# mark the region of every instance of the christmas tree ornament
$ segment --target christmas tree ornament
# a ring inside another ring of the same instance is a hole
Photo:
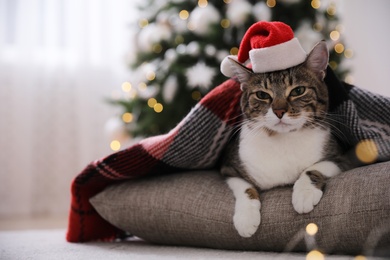
[[[144,87],[145,85],[140,84],[138,88],[138,95],[140,99],[146,100],[152,97],[155,97],[159,91],[160,87],[157,85],[151,85]]]
[[[194,33],[201,36],[209,34],[211,29],[210,26],[215,23],[219,23],[221,18],[219,11],[211,4],[209,4],[205,7],[196,7],[191,13],[189,18],[189,22],[193,27],[193,29]]]
[[[313,30],[312,31],[312,27],[310,23],[306,21],[307,22],[303,22],[299,29],[294,33],[296,37],[302,45],[303,49],[308,52],[310,51],[315,44],[323,39],[321,34]]]
[[[216,54],[216,57],[218,62],[222,62],[225,57],[229,55],[229,52],[226,50],[218,50]]]
[[[261,21],[252,25],[247,31],[242,39],[236,60],[243,64],[249,61],[252,65],[253,72],[258,73],[263,73],[273,71],[282,70],[299,64],[305,61],[307,55],[300,44],[297,38],[294,38],[293,30],[287,24],[280,22],[271,22]],[[221,64],[221,71],[225,76],[232,77],[234,74],[230,63],[234,62],[229,59],[235,57],[231,55],[224,59]]]
[[[208,56],[215,56],[217,51],[216,47],[210,44],[207,44],[205,47],[205,54]]]
[[[162,94],[163,98],[164,101],[168,104],[170,104],[173,100],[176,94],[178,87],[178,81],[176,76],[174,75],[170,75],[166,80],[163,86]]]
[[[252,11],[252,6],[248,1],[244,0],[232,0],[228,6],[226,13],[227,18],[229,19],[232,25],[237,26],[242,25],[247,19],[251,13]]]
[[[209,67],[203,62],[198,62],[196,65],[190,68],[186,71],[187,82],[189,87],[193,88],[198,87],[206,91],[210,89],[212,80],[213,78],[216,74],[216,69]]]
[[[272,16],[272,14],[270,8],[263,2],[259,2],[254,5],[252,11],[253,9],[253,14],[259,22],[260,21],[270,21]]]
[[[200,46],[198,42],[194,41],[193,41],[189,43],[186,48],[186,52],[190,55],[192,56],[196,56],[199,55],[200,51]]]
[[[167,50],[164,55],[164,60],[169,63],[171,64],[171,63],[175,62],[175,61],[177,57],[177,52],[173,49],[171,48]]]
[[[178,54],[182,55],[186,54],[187,50],[187,48],[185,44],[179,44],[176,48],[177,55]]]
[[[167,24],[158,24],[152,23],[147,26],[141,30],[141,31],[138,38],[138,45],[141,51],[147,52],[152,50],[154,44],[158,43],[163,40],[167,40],[171,38],[172,34],[172,31]]]

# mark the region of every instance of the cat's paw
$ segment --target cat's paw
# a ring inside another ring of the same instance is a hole
[[[260,201],[256,199],[249,199],[251,200],[246,199],[246,200],[240,202],[236,204],[235,213],[233,219],[234,225],[236,229],[240,236],[245,237],[251,237],[257,230],[260,224],[261,219],[260,212]]]
[[[301,214],[303,213],[307,213],[313,210],[314,206],[318,204],[323,194],[321,190],[313,185],[311,179],[304,173],[295,183],[293,188],[292,201],[293,206],[296,211]]]

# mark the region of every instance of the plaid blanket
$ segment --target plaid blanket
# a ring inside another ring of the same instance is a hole
[[[110,240],[124,233],[102,219],[89,202],[90,198],[111,184],[147,175],[160,174],[192,169],[209,169],[217,167],[217,162],[224,147],[240,119],[241,112],[239,103],[241,94],[238,82],[233,79],[229,79],[206,95],[178,125],[167,134],[148,138],[131,147],[91,163],[73,180],[71,188],[71,205],[67,236],[68,242],[81,242],[95,240]],[[376,156],[376,161],[390,160],[390,98],[383,97],[341,82],[337,78],[329,67],[325,80],[329,90],[329,112],[336,136],[340,139],[340,143],[352,150],[362,140],[370,140],[375,144]]]

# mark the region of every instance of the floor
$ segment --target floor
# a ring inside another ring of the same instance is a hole
[[[316,257],[312,258],[309,254],[261,252],[253,251],[243,251],[221,250],[202,248],[181,247],[157,245],[150,244],[143,241],[98,242],[82,243],[70,243],[66,242],[65,237],[66,231],[61,229],[53,229],[49,230],[32,230],[0,231],[0,259],[24,260],[27,259],[37,260],[46,259],[68,259],[77,260],[92,259],[96,260],[115,259],[150,260],[179,260],[183,259],[198,260],[233,260],[237,259],[244,260],[267,260],[271,259],[284,260],[294,260],[321,259]],[[322,259],[335,260],[357,260],[356,256],[350,256],[322,255]],[[369,260],[378,258],[362,258]]]

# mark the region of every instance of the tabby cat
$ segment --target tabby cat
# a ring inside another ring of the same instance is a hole
[[[235,74],[241,85],[242,92],[241,105],[243,120],[238,137],[228,145],[221,170],[222,175],[228,176],[227,182],[235,197],[235,211],[233,219],[235,228],[242,237],[250,237],[257,231],[261,219],[260,212],[261,203],[257,189],[266,190],[276,186],[293,184],[292,203],[295,210],[299,213],[308,213],[318,204],[323,194],[323,190],[327,179],[338,174],[349,167],[341,159],[341,150],[332,134],[327,120],[328,98],[328,91],[324,81],[329,55],[326,44],[323,40],[315,46],[302,64],[284,70],[266,73],[256,73],[231,59]]]

